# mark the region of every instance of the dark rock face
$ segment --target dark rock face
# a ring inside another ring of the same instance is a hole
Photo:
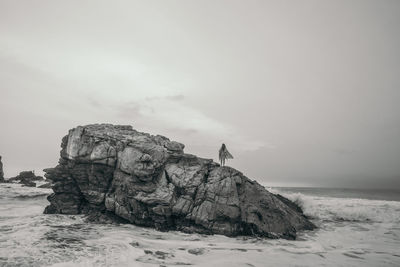
[[[7,180],[7,182],[12,183],[18,183],[24,185],[22,186],[36,187],[36,185],[35,181],[40,181],[45,179],[41,176],[36,176],[33,171],[22,171],[15,177],[13,177]]]
[[[2,157],[0,155],[0,183],[1,183],[5,182],[4,178],[3,165],[2,160],[1,162]]]
[[[316,228],[302,213],[294,203],[276,196],[254,181],[250,180],[237,170],[229,167],[223,167],[209,159],[203,159],[183,152],[184,145],[159,135],[155,136],[133,130],[131,126],[117,126],[105,124],[97,124],[73,128],[63,139],[59,165],[54,168],[44,170],[48,179],[52,180],[54,193],[48,197],[50,205],[45,209],[45,213],[75,214],[90,214],[89,218],[116,218],[142,226],[154,227],[160,230],[176,230],[212,234],[223,234],[228,236],[245,235],[256,235],[274,238],[282,237],[291,239],[295,238],[297,231]]]

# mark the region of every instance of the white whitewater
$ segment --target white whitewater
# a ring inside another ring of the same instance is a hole
[[[400,266],[400,201],[372,200],[360,198],[345,198],[308,194],[288,190],[268,189],[276,193],[280,193],[300,204],[307,215],[313,218],[313,222],[320,228],[315,231],[301,233],[297,241],[279,240],[270,240],[244,237],[232,238],[217,235],[209,236],[176,232],[159,232],[155,230],[131,225],[102,225],[85,223],[81,216],[50,215],[42,215],[44,207],[48,204],[46,197],[52,190],[47,189],[29,188],[14,184],[0,184],[0,266],[176,266],[181,265],[210,266],[384,266]]]

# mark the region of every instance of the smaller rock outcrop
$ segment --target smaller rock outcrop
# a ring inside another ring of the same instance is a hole
[[[0,183],[4,183],[5,182],[4,178],[3,165],[2,160],[1,162],[2,157],[0,155]]]
[[[24,185],[22,186],[36,187],[36,185],[35,181],[41,181],[45,179],[41,176],[36,176],[34,172],[35,171],[22,171],[15,177],[10,178],[7,182],[12,183],[18,183]]]

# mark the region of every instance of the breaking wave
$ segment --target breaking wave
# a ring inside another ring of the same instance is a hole
[[[314,219],[326,221],[343,221],[366,222],[393,223],[400,223],[400,202],[396,201],[362,199],[356,198],[343,198],[327,197],[306,195],[301,193],[284,192],[274,188],[268,188],[269,191],[276,194],[280,194],[291,200],[300,206],[306,215]]]
[[[0,198],[13,199],[25,200],[32,199],[40,199],[52,193],[52,189],[43,188],[29,187],[25,187],[20,184],[15,184],[9,183],[11,184],[3,184],[0,188]]]
[[[15,196],[15,198],[23,200],[26,199],[33,199],[37,198],[40,199],[44,197],[49,195],[49,193],[37,193],[39,194],[25,195],[19,195]]]

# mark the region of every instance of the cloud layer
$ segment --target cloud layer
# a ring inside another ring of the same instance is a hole
[[[57,163],[60,141],[70,128],[84,124],[102,122],[133,125],[137,130],[164,135],[186,144],[186,152],[217,160],[217,151],[223,141],[236,158],[228,163],[264,184],[360,187],[400,187],[400,114],[399,110],[400,92],[400,36],[397,29],[400,24],[400,5],[398,1],[308,1],[300,3],[281,1],[172,1],[164,2],[142,1],[78,1],[59,3],[43,0],[38,2],[5,0],[0,2],[0,88],[1,92],[0,117],[0,153],[3,157],[6,175],[11,176],[22,170],[47,168]]]

